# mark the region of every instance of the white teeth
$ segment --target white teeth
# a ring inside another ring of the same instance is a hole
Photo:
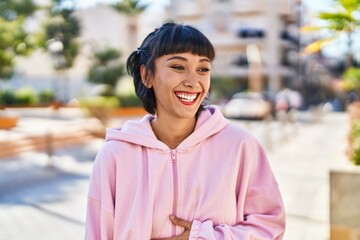
[[[191,102],[191,101],[195,100],[195,99],[197,95],[198,94],[192,94],[181,93],[177,94],[177,97],[181,98],[183,101]]]

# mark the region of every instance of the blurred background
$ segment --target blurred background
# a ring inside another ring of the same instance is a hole
[[[360,240],[360,94],[360,0],[121,0],[0,0],[0,239],[83,239],[87,189],[93,161],[97,152],[102,144],[106,127],[120,127],[125,120],[140,118],[145,112],[135,94],[131,78],[125,72],[126,57],[138,47],[146,35],[164,22],[169,20],[192,25],[202,31],[213,43],[217,55],[212,68],[212,90],[209,104],[216,104],[233,123],[250,130],[265,148],[282,193],[287,213],[287,229],[284,240],[323,240],[327,239]]]

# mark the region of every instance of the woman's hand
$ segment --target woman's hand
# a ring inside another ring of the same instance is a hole
[[[173,224],[184,228],[185,230],[183,233],[177,236],[173,237],[157,239],[151,239],[154,240],[188,240],[189,238],[192,222],[184,220],[173,215],[170,215],[170,220]]]

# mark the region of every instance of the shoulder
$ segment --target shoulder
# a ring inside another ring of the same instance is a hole
[[[108,165],[114,165],[117,157],[121,151],[122,153],[124,148],[127,143],[121,141],[111,140],[109,141],[105,141],[101,147],[100,148],[96,156],[95,163],[95,165],[101,166]]]
[[[134,148],[139,147],[139,145],[134,144],[130,142],[123,141],[121,140],[112,139],[104,142],[98,153],[98,155],[115,158],[116,156],[123,155],[126,153],[130,151],[130,152],[134,150]]]
[[[257,165],[259,161],[261,162],[267,159],[265,151],[263,147],[256,137],[250,131],[239,126],[229,123],[220,133],[217,141],[221,146],[225,146],[226,151],[232,152],[230,150],[232,148],[243,161],[249,162],[250,165]]]
[[[219,132],[219,138],[226,141],[226,140],[233,141],[238,142],[236,143],[241,143],[258,144],[258,141],[254,135],[248,130],[240,126],[236,125],[232,123],[229,123],[223,130]]]

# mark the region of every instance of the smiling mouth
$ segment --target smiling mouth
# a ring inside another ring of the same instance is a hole
[[[178,92],[180,93],[175,93],[178,98],[183,102],[191,103],[195,101],[196,100],[198,95],[200,94],[196,93],[188,93],[180,92],[182,93]]]

